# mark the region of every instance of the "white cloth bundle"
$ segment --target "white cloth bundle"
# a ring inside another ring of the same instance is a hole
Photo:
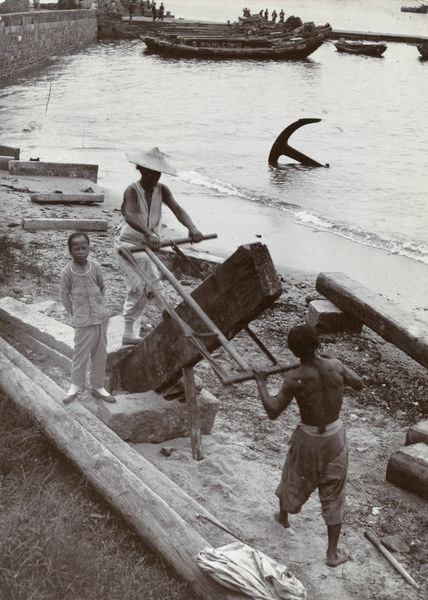
[[[207,548],[198,553],[196,560],[198,565],[220,583],[233,590],[241,592],[257,600],[299,600],[306,599],[306,590],[301,582],[285,567],[261,552],[239,542],[235,542],[216,549],[212,548]]]

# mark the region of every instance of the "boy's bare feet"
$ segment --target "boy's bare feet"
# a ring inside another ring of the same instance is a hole
[[[288,514],[281,511],[274,514],[274,516],[275,520],[279,523],[285,528],[289,528],[290,524],[288,520]]]
[[[329,557],[327,554],[327,558],[325,562],[326,565],[333,568],[338,566],[348,561],[348,556],[341,550],[337,550],[336,552]]]

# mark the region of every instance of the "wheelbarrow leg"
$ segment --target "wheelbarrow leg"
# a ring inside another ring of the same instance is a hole
[[[195,385],[193,367],[186,367],[182,369],[188,415],[188,423],[192,449],[193,458],[198,461],[203,459],[202,441],[201,436],[200,417]]]

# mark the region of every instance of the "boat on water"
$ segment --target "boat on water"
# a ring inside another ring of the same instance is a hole
[[[417,46],[417,47],[420,54],[424,59],[428,59],[428,42],[426,42],[424,43]]]
[[[341,37],[334,45],[339,52],[361,55],[374,56],[380,56],[387,50],[387,45],[382,43],[377,43],[373,44],[369,43],[353,41],[347,41]]]
[[[148,51],[170,56],[209,59],[266,59],[281,60],[306,58],[321,46],[332,30],[330,25],[316,26],[312,23],[302,23],[300,19],[293,21],[293,29],[283,23],[276,25],[253,19],[244,20],[240,18],[240,22],[228,28],[217,28],[218,34],[212,28],[207,35],[201,28],[163,32],[159,35],[145,35],[141,38],[147,46]]]

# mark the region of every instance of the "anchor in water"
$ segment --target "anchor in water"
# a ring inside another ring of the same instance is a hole
[[[282,155],[287,156],[299,162],[304,165],[319,167],[328,167],[328,164],[324,165],[320,163],[291,147],[288,143],[289,138],[296,130],[304,125],[312,123],[320,122],[321,118],[302,118],[285,128],[275,141],[271,149],[268,160],[269,164],[273,166],[277,166],[278,158]]]

